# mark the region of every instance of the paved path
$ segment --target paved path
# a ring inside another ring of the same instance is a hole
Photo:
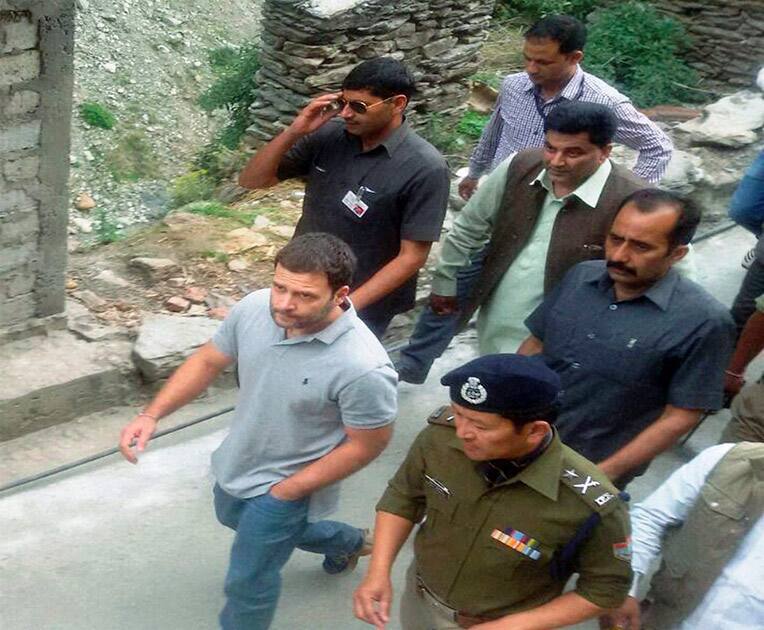
[[[211,506],[209,455],[222,438],[228,417],[222,417],[155,441],[138,466],[131,466],[115,456],[0,496],[0,626],[5,630],[196,630],[216,628],[216,613],[223,603],[221,590],[231,535],[216,523]],[[400,417],[392,444],[374,464],[345,482],[340,518],[360,526],[371,523],[375,503],[429,412],[446,400],[438,379],[445,371],[474,356],[474,333],[467,331],[437,364],[425,386],[400,385]],[[349,630],[368,627],[353,619],[349,599],[365,565],[349,576],[332,577],[322,574],[319,557],[297,551],[284,570],[283,594],[273,630]],[[87,424],[49,430],[14,442],[12,452],[34,454],[36,467],[44,466],[47,456],[57,464],[70,453],[77,459],[88,444],[93,452],[103,449],[103,438],[130,416],[131,410],[116,411],[91,433]],[[701,243],[698,248],[700,280],[724,301],[730,302],[743,275],[738,262],[752,242],[748,235],[737,229]],[[630,488],[637,499],[644,497],[665,476],[698,450],[716,442],[726,417],[722,414],[709,419],[688,445],[661,456],[642,479]],[[202,413],[231,404],[232,393],[223,393],[199,403],[187,413]],[[399,589],[411,551],[407,545],[396,566],[394,581]],[[16,474],[29,472],[17,462]]]

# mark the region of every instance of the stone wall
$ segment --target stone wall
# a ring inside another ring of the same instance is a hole
[[[262,66],[258,73],[259,97],[252,109],[254,123],[248,131],[249,142],[255,146],[269,140],[292,121],[297,111],[317,94],[337,89],[350,69],[363,60],[388,55],[404,61],[416,75],[419,90],[408,111],[415,123],[417,114],[438,112],[447,117],[459,112],[468,95],[468,77],[477,70],[477,56],[485,36],[494,4],[494,0],[400,0],[394,3],[387,0],[266,0],[263,11]]]
[[[758,69],[764,65],[764,0],[653,0],[656,6],[680,19],[693,39],[691,52],[688,56],[689,65],[699,71],[709,85],[718,86],[752,86]]]
[[[64,278],[66,259],[67,222],[67,189],[72,86],[73,0],[0,0],[0,342],[63,322],[65,298]]]

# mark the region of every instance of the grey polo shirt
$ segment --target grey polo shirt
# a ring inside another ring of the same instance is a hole
[[[212,468],[218,484],[228,493],[239,498],[250,498],[266,493],[270,487],[333,450],[345,439],[344,428],[373,429],[392,423],[397,413],[396,374],[382,345],[357,316],[352,307],[326,328],[315,334],[286,339],[284,330],[275,324],[269,310],[270,289],[251,293],[236,305],[212,339],[215,347],[238,362],[240,390],[229,434],[212,456]],[[335,510],[339,494],[339,483],[315,492],[311,497],[309,519],[316,520]]]
[[[724,372],[734,344],[734,326],[726,308],[702,288],[673,269],[640,297],[626,301],[617,301],[604,261],[588,261],[576,265],[525,322],[533,335],[543,341],[545,361],[561,376],[563,391],[557,424],[562,441],[594,462],[600,462],[618,450],[658,418],[667,404],[690,409],[718,409],[722,406]]]
[[[359,260],[353,287],[361,285],[399,253],[401,240],[433,242],[438,240],[447,205],[449,192],[449,174],[445,160],[434,147],[415,133],[406,122],[374,149],[364,152],[359,138],[346,132],[343,121],[335,119],[301,140],[283,157],[278,169],[278,179],[285,179],[301,176],[306,178],[306,194],[303,205],[303,213],[296,228],[296,235],[311,232],[330,232],[348,243]],[[363,311],[362,315],[381,316],[385,314],[402,312],[413,307],[416,287],[416,275],[400,287]],[[349,191],[356,194],[362,191],[363,202],[369,206],[360,216],[342,203]]]

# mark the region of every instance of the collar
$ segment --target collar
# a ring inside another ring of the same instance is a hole
[[[554,435],[549,445],[540,456],[509,480],[494,487],[500,487],[517,482],[521,482],[552,500],[556,501],[559,493],[559,486],[563,464],[562,460],[563,450],[556,428],[553,428]],[[463,453],[463,448],[459,439],[455,433],[449,440],[449,446],[455,448]]]
[[[282,339],[277,345],[292,345],[302,343],[309,343],[315,340],[319,341],[327,345],[330,345],[346,332],[354,327],[354,321],[357,317],[355,309],[348,298],[349,308],[345,311],[327,327],[317,332],[302,336]]]
[[[592,208],[596,208],[603,190],[612,171],[612,162],[608,159],[598,167],[596,171],[583,182],[573,191],[558,200],[566,201],[571,197],[575,196],[588,206]],[[542,169],[535,179],[529,185],[540,184],[544,189],[556,199],[551,182],[546,169]]]
[[[580,65],[577,65],[575,73],[559,93],[550,100],[562,99],[571,100],[576,100],[580,93],[582,84],[584,79],[584,73]],[[535,92],[539,93],[540,91],[536,85],[532,83],[526,72],[524,73],[525,85],[522,89],[527,92]]]
[[[376,146],[366,153],[374,152],[382,146],[391,158],[395,152],[403,142],[411,131],[410,126],[404,115],[402,124],[391,132],[389,135]],[[360,138],[351,134],[344,130],[346,136],[353,139],[358,149],[358,155],[363,154],[362,143]]]
[[[666,275],[653,284],[646,292],[631,301],[644,297],[648,299],[662,310],[667,311],[672,296],[680,279],[680,275],[674,268],[670,268]],[[608,273],[604,260],[603,262],[602,272],[586,281],[590,284],[595,284],[603,292],[612,292],[613,282]]]

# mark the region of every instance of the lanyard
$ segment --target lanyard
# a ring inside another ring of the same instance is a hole
[[[578,90],[572,99],[565,99],[561,96],[559,96],[553,100],[545,103],[541,99],[538,91],[534,86],[533,93],[534,103],[537,111],[543,122],[546,120],[546,114],[545,109],[559,103],[560,101],[565,100],[577,101],[581,99],[584,89],[584,79],[583,76]]]

